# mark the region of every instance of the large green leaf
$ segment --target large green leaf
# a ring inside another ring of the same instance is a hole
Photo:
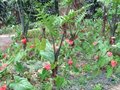
[[[46,41],[46,46],[45,50],[40,51],[40,55],[45,59],[50,61],[51,62],[55,61],[54,60],[54,52],[52,48],[52,45],[48,42],[50,41]]]
[[[43,38],[40,44],[40,50],[45,50],[46,46],[46,39]]]
[[[15,70],[19,72],[23,72],[24,70],[24,68],[21,62],[16,62],[15,66]]]
[[[41,42],[40,41],[37,37],[35,40],[35,42],[37,50],[42,51],[40,50],[45,50],[46,46],[46,39],[43,38]]]
[[[14,90],[34,90],[36,89],[32,86],[34,85],[31,85],[29,81],[25,78],[20,77],[18,76],[14,76],[14,82],[10,83],[9,87]]]
[[[25,57],[26,53],[25,51],[20,51],[16,56],[14,61],[17,62],[19,62],[23,57],[24,55]]]

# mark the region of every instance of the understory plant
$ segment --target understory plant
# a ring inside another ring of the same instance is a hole
[[[40,22],[37,23],[41,25],[40,32],[40,36],[38,35],[40,37],[31,38],[27,38],[25,37],[20,40],[20,38],[13,38],[15,39],[9,48],[4,52],[0,52],[0,89],[3,88],[12,90],[59,90],[63,88],[66,88],[72,81],[73,80],[77,78],[79,80],[79,84],[81,85],[80,89],[84,89],[85,84],[90,80],[102,74],[106,74],[105,78],[109,79],[110,78],[114,78],[114,74],[115,75],[120,73],[120,63],[119,54],[116,54],[115,50],[119,48],[120,43],[119,42],[119,37],[113,45],[110,44],[110,40],[109,37],[111,37],[110,32],[112,28],[119,24],[115,22],[111,22],[110,27],[108,22],[106,21],[105,20],[106,24],[104,26],[103,18],[89,19],[85,19],[86,11],[86,10],[91,5],[88,5],[76,10],[72,9],[66,14],[62,16],[58,15],[50,15],[45,13],[45,10],[37,9],[39,13],[37,16],[39,21]],[[102,90],[102,85],[98,83],[93,86],[93,90]],[[68,3],[70,5],[72,4],[72,0],[71,2],[69,1],[70,2],[65,2],[63,3]],[[51,3],[45,3],[48,5]],[[113,29],[117,31],[117,28]],[[109,21],[111,18],[108,17]],[[21,47],[26,46],[23,48]],[[104,28],[105,30],[102,29]],[[104,32],[101,31],[103,30]]]

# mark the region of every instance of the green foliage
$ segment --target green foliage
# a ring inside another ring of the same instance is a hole
[[[15,66],[15,70],[21,73],[24,71],[24,68],[21,62],[16,62]]]
[[[111,76],[113,73],[113,68],[109,66],[107,66],[107,71],[106,75],[107,73],[107,78],[111,77]]]
[[[40,44],[40,50],[45,50],[46,46],[46,39],[43,38]]]
[[[63,6],[67,6],[73,3],[73,0],[61,0],[61,5]]]
[[[52,86],[51,83],[47,83],[43,86],[45,87],[44,90],[52,90]]]
[[[39,78],[40,76],[41,80],[45,80],[45,79],[49,78],[50,74],[50,72],[44,69],[43,68],[42,73],[39,73]]]
[[[22,58],[26,55],[26,51],[25,51],[22,50],[18,52],[14,60],[14,62],[20,62]]]
[[[54,52],[52,46],[48,40],[46,40],[46,46],[45,50],[40,51],[40,54],[42,57],[43,58],[47,60],[48,60],[53,63],[54,61]]]
[[[102,90],[102,88],[101,84],[98,84],[94,86],[93,90]]]
[[[55,79],[55,82],[58,89],[60,89],[65,83],[66,82],[64,77],[57,76]]]
[[[30,84],[26,78],[23,78],[18,76],[14,76],[14,82],[10,83],[9,87],[14,90],[35,90],[34,86]]]
[[[9,55],[5,58],[2,57],[2,51],[0,54],[0,69],[3,68],[3,72],[1,69],[0,72],[0,77],[2,77],[2,81],[3,83],[5,78],[14,77],[14,80],[10,78],[9,85],[10,89],[17,90],[35,90],[34,86],[29,83],[32,82],[35,82],[35,87],[41,87],[38,85],[42,85],[42,89],[45,90],[52,90],[54,86],[55,88],[60,89],[66,85],[68,80],[72,78],[70,77],[76,78],[80,77],[79,81],[80,85],[85,86],[87,83],[87,81],[98,76],[103,73],[105,73],[107,78],[109,78],[116,73],[120,73],[120,65],[119,67],[120,60],[116,53],[113,52],[113,55],[109,57],[107,54],[108,51],[117,50],[119,53],[120,43],[117,43],[116,46],[112,47],[109,43],[109,39],[110,35],[109,36],[110,27],[106,21],[106,24],[104,36],[101,34],[101,30],[103,27],[103,19],[98,17],[103,15],[102,9],[97,13],[96,18],[93,19],[95,20],[89,19],[84,19],[84,18],[86,14],[86,9],[91,5],[84,6],[80,9],[76,10],[70,9],[71,10],[67,14],[63,16],[51,15],[45,13],[45,9],[46,5],[44,7],[40,4],[43,8],[44,9],[41,8],[37,9],[39,14],[37,16],[38,20],[37,25],[35,23],[35,27],[29,26],[33,29],[32,31],[28,31],[28,39],[27,46],[25,51],[21,49],[22,47],[20,40],[21,34],[20,27],[18,26],[13,26],[12,29],[15,29],[16,34],[17,32],[17,37],[12,39],[14,39],[13,43],[10,47],[6,53]],[[106,8],[107,7],[111,4],[111,8],[109,9],[108,7],[108,21],[111,21],[112,16],[113,16],[115,11],[115,7],[114,7],[118,2],[119,4],[119,0],[105,0],[107,1],[99,0],[105,3]],[[66,33],[64,38],[62,42],[62,46],[57,59],[57,62],[54,62],[56,53],[54,52],[53,47],[54,43],[56,47],[54,51],[57,51],[60,43],[62,34],[60,33],[66,29]],[[48,69],[48,71],[44,69],[42,63],[43,61],[50,62],[51,66],[49,71]],[[62,3],[64,5],[72,5],[73,1],[74,0],[63,0]],[[58,65],[57,76],[53,78],[52,76],[53,72],[53,70],[56,66],[57,65]],[[44,39],[41,34],[41,31],[38,29],[42,27],[45,28],[45,33],[46,35]],[[93,89],[94,90],[102,90],[102,88],[101,84],[96,84]],[[116,67],[112,67],[110,61],[113,60],[117,61]],[[68,61],[70,58],[73,62],[70,66],[68,62]],[[116,38],[116,42],[119,42],[119,36],[116,35],[117,39]],[[28,0],[23,0],[23,4],[27,3]],[[7,66],[3,67],[4,63],[5,63],[9,64]],[[70,45],[70,42],[74,42],[74,45]],[[16,76],[15,77],[14,74],[20,75],[22,77]],[[26,78],[30,78],[30,82],[29,82]],[[29,37],[33,39],[29,41]],[[29,47],[34,44],[34,47]],[[35,3],[34,1],[32,5],[34,5]],[[19,43],[16,42],[17,39]],[[119,34],[119,31],[116,32]],[[46,3],[48,6],[50,5]],[[39,5],[36,4],[38,7]],[[110,9],[113,8],[112,10]],[[112,25],[114,24],[113,22]],[[34,77],[33,81],[32,80]],[[52,83],[55,82],[54,84]]]

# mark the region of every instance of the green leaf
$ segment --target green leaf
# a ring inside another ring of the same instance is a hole
[[[52,48],[52,45],[48,42],[50,41],[46,41],[46,46],[45,50],[40,51],[40,55],[45,59],[51,61],[49,62],[54,62],[54,52]]]
[[[80,26],[79,25],[85,16],[87,14],[85,13],[85,12],[81,14],[83,15],[78,15],[75,23],[76,26]]]
[[[40,40],[37,38],[35,38],[36,49],[39,50],[40,50]]]
[[[61,88],[62,86],[65,82],[65,78],[63,77],[57,76],[55,79],[56,85],[59,90],[60,86]]]
[[[111,0],[115,3],[120,4],[120,0]]]
[[[40,50],[45,50],[46,46],[46,39],[43,38],[40,44]]]
[[[91,66],[88,64],[84,66],[84,70],[86,71],[90,71],[91,70]]]
[[[24,55],[25,57],[26,53],[25,51],[20,51],[16,56],[14,62],[19,62],[23,57]]]
[[[116,69],[115,73],[116,71],[116,73],[120,73],[120,67],[119,65]]]
[[[112,74],[113,72],[113,68],[111,66],[107,66],[107,73],[106,74],[108,79]]]
[[[42,74],[39,74],[40,78],[43,80],[49,76],[50,76],[50,73],[46,70],[43,69]]]
[[[31,82],[27,82],[29,81],[25,78],[20,77],[18,76],[14,76],[14,82],[10,83],[9,87],[11,88],[9,89],[18,90],[35,90],[35,88],[33,87],[34,86],[29,83]]]
[[[100,57],[100,61],[99,59],[98,62],[99,67],[102,67],[109,63],[109,59],[108,59],[105,57]]]
[[[45,86],[45,90],[52,90],[52,85],[50,83],[46,83]]]
[[[15,69],[15,70],[19,72],[23,72],[24,70],[24,68],[21,62],[16,62]]]
[[[100,84],[98,84],[94,86],[93,90],[102,90],[102,85]]]
[[[79,69],[75,66],[73,66],[74,72],[79,72]]]

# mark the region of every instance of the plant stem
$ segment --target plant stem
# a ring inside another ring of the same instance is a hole
[[[55,67],[52,71],[52,77],[56,77],[58,69],[58,64],[57,66],[58,57],[60,52],[61,46],[62,48],[62,43],[64,39],[64,35],[63,33],[59,47],[57,51],[54,49],[56,48],[55,45],[55,41],[53,37],[52,36],[53,42],[54,55],[55,58],[54,63],[56,66]]]

